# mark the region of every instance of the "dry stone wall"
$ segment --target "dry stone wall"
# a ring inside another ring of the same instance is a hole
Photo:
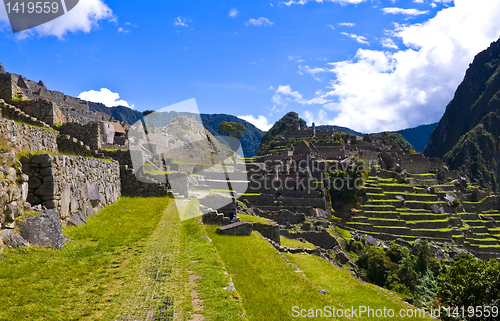
[[[74,122],[66,123],[59,127],[58,130],[61,135],[68,135],[73,137],[83,142],[87,145],[93,150],[99,150],[101,147],[101,142],[100,138],[101,136],[99,123],[94,123],[82,124]]]
[[[23,207],[28,195],[28,177],[21,172],[21,167],[16,160],[17,155],[16,151],[0,150],[0,228],[5,229],[12,229],[16,226],[15,219],[21,215],[24,209]],[[8,245],[12,239],[4,242],[0,239],[0,248],[4,245]]]
[[[61,124],[66,122],[66,119],[63,115],[61,111],[56,104],[47,100],[38,99],[34,100],[30,100],[14,101],[9,102],[14,106],[30,116],[38,119],[51,126],[58,123]]]
[[[57,132],[54,131],[47,128],[41,128],[17,123],[11,120],[4,119],[0,119],[0,135],[1,143],[13,149],[32,152],[35,151],[44,151],[56,153],[58,152],[57,137]]]
[[[33,205],[40,204],[50,209],[58,209],[62,220],[66,220],[75,225],[86,223],[86,217],[92,215],[100,209],[117,201],[121,194],[120,174],[118,161],[107,161],[91,158],[57,155],[42,154],[27,158],[21,158],[23,170],[29,177],[28,186],[28,201]]]

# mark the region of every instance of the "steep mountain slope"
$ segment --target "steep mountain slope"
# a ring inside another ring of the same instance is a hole
[[[422,125],[412,128],[397,131],[394,133],[400,134],[414,147],[416,152],[420,153],[424,150],[429,141],[430,136],[432,132],[436,127],[438,123],[434,123],[432,124]]]
[[[381,132],[383,133],[378,133],[373,135],[373,137],[379,141],[380,141],[389,146],[394,145],[400,146],[401,148],[414,152],[415,150],[413,146],[400,134],[391,132]]]
[[[252,124],[233,115],[221,114],[200,114],[201,119],[205,128],[213,135],[216,136],[221,135],[217,132],[220,122],[225,121],[231,121],[243,124],[246,128],[242,138],[240,139],[243,151],[246,157],[253,157],[256,153],[264,132],[259,129]],[[88,102],[90,110],[93,110],[105,113],[112,116],[117,120],[122,121],[126,121],[130,124],[133,124],[143,117],[142,113],[123,106],[111,107],[107,107],[100,103]],[[172,114],[158,119],[160,125],[160,121],[168,123],[172,119],[177,117],[176,114]],[[182,113],[187,115],[190,113]]]
[[[256,155],[258,147],[261,142],[264,132],[259,129],[252,124],[244,120],[232,115],[222,114],[201,114],[201,119],[205,128],[216,137],[222,135],[217,132],[220,122],[225,121],[230,122],[230,121],[239,123],[245,126],[246,128],[240,140],[245,157],[252,157]],[[221,143],[224,140],[220,139]]]
[[[497,191],[499,187],[497,183],[500,170],[500,121],[500,40],[491,44],[489,48],[477,55],[467,71],[463,82],[459,85],[454,98],[447,107],[445,113],[430,138],[429,143],[424,151],[425,155],[430,157],[435,156],[441,157],[454,169],[459,169],[473,181]]]
[[[442,157],[455,146],[461,137],[476,126],[484,116],[490,112],[495,110],[497,106],[489,103],[500,88],[497,84],[500,80],[498,76],[499,71],[500,45],[500,41],[492,43],[488,49],[476,55],[472,64],[470,64],[463,81],[456,90],[453,100],[449,103],[443,116],[438,125],[432,133],[427,147],[424,152],[426,156],[433,157]]]
[[[119,121],[125,121],[129,123],[129,124],[133,124],[143,117],[141,112],[140,112],[124,106],[108,107],[101,103],[95,103],[89,101],[88,103],[90,111],[96,111],[104,113],[113,116],[113,118]]]
[[[270,149],[272,141],[276,141],[283,136],[287,136],[291,135],[297,128],[299,124],[302,129],[306,126],[306,122],[299,118],[298,114],[294,112],[289,112],[283,117],[274,124],[272,128],[263,135],[260,145],[257,151],[257,156],[266,155]]]

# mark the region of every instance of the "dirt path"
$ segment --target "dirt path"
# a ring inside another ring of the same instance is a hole
[[[170,207],[163,216],[157,228],[150,238],[141,255],[138,272],[130,284],[125,285],[124,292],[128,294],[120,303],[120,313],[113,319],[118,320],[153,320],[157,321],[164,320],[174,320],[174,315],[173,311],[174,299],[170,294],[171,282],[176,278],[174,265],[178,262],[180,247],[180,221],[179,216],[175,207]]]

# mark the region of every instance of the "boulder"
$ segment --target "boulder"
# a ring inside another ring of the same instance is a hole
[[[309,222],[305,222],[304,224],[303,222],[302,229],[304,231],[310,231],[311,229],[311,224]]]
[[[253,231],[253,227],[252,223],[248,222],[235,222],[237,223],[233,223],[217,228],[216,233],[222,235],[248,236],[251,235],[252,231]]]
[[[70,239],[63,235],[59,212],[56,210],[53,209],[44,211],[43,213],[25,220],[19,224],[20,232],[21,236],[33,245],[44,246],[50,246],[61,249],[65,243],[69,241]]]
[[[401,238],[396,238],[395,243],[402,246],[407,248],[411,250],[413,246],[408,242],[405,240]]]
[[[9,245],[10,248],[29,247],[29,242],[25,240],[22,236],[16,235],[15,235],[13,240],[12,241]]]
[[[369,235],[363,235],[363,237],[365,240],[365,246],[379,246],[381,244],[378,240],[373,237]]]
[[[68,221],[68,224],[75,226],[78,226],[86,224],[87,220],[86,214],[82,212],[78,212],[73,215],[72,215]]]
[[[52,156],[49,154],[42,154],[40,155],[36,155],[31,158],[31,163],[38,164],[50,162],[52,161]]]
[[[444,212],[444,211],[443,207],[439,207],[438,205],[434,204],[432,205],[431,205],[429,209],[432,213],[437,214],[443,214]]]
[[[341,251],[336,254],[336,257],[339,263],[343,265],[349,262],[350,261],[349,257],[343,252]]]
[[[452,206],[454,205],[455,197],[449,194],[446,194],[445,198],[444,196],[444,201],[446,202],[448,206]]]

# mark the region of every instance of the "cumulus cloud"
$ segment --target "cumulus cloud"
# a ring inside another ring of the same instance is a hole
[[[44,36],[54,36],[62,40],[68,33],[76,33],[81,31],[85,33],[89,33],[94,29],[98,28],[99,22],[105,20],[112,21],[116,21],[116,18],[113,14],[112,10],[101,0],[84,0],[86,1],[81,1],[71,10],[65,14],[53,20],[39,26],[23,31],[18,34],[18,39],[24,39],[35,35]],[[0,6],[0,19],[6,26],[8,23],[8,17],[6,11],[5,6]]]
[[[483,1],[455,0],[454,6],[443,9],[432,18],[422,23],[395,27],[393,37],[398,37],[406,47],[397,52],[359,49],[353,59],[329,63],[325,69],[325,75],[333,75],[328,86],[310,96],[320,102],[317,106],[316,114],[321,110],[328,114],[328,120],[335,124],[349,127],[364,132],[375,132],[385,130],[396,130],[438,121],[462,79],[469,64],[477,53],[487,48],[491,42],[497,40],[500,34],[500,3],[496,1]],[[290,86],[280,86],[272,98],[273,102],[287,103],[292,101],[304,105],[310,105],[314,99],[303,98],[308,96],[292,90]]]
[[[272,126],[266,117],[262,115],[259,115],[256,119],[254,116],[250,115],[244,115],[240,116],[236,116],[239,118],[247,121],[254,125],[258,128],[263,131],[265,131],[269,130]]]
[[[91,91],[82,92],[78,97],[78,98],[89,101],[103,104],[108,107],[123,106],[133,108],[133,106],[129,106],[128,102],[124,100],[120,100],[120,95],[117,93],[115,93],[106,88],[101,88],[100,91],[90,90]]]
[[[337,24],[339,26],[354,27],[355,25],[355,23],[346,22],[342,22]]]
[[[192,22],[192,20],[188,18],[181,18],[180,16],[175,19],[174,24],[176,26],[188,27],[188,23],[191,22]]]
[[[409,16],[415,16],[424,14],[428,14],[430,12],[427,10],[423,11],[415,9],[405,9],[393,7],[386,7],[388,8],[384,8],[380,9],[382,10],[384,14],[401,14]]]
[[[386,48],[394,49],[398,50],[399,48],[394,42],[391,38],[383,38],[381,41],[382,46]]]
[[[268,19],[264,17],[261,17],[257,19],[251,19],[245,23],[248,27],[250,25],[255,26],[262,26],[266,27],[271,26],[275,23],[273,22],[272,22]]]
[[[354,39],[359,43],[365,44],[369,44],[366,37],[362,36],[359,36],[355,34],[350,34],[345,32],[341,32],[341,34],[353,39]]]
[[[237,17],[239,13],[237,9],[233,8],[232,8],[229,13],[229,15],[232,19],[233,18]]]

